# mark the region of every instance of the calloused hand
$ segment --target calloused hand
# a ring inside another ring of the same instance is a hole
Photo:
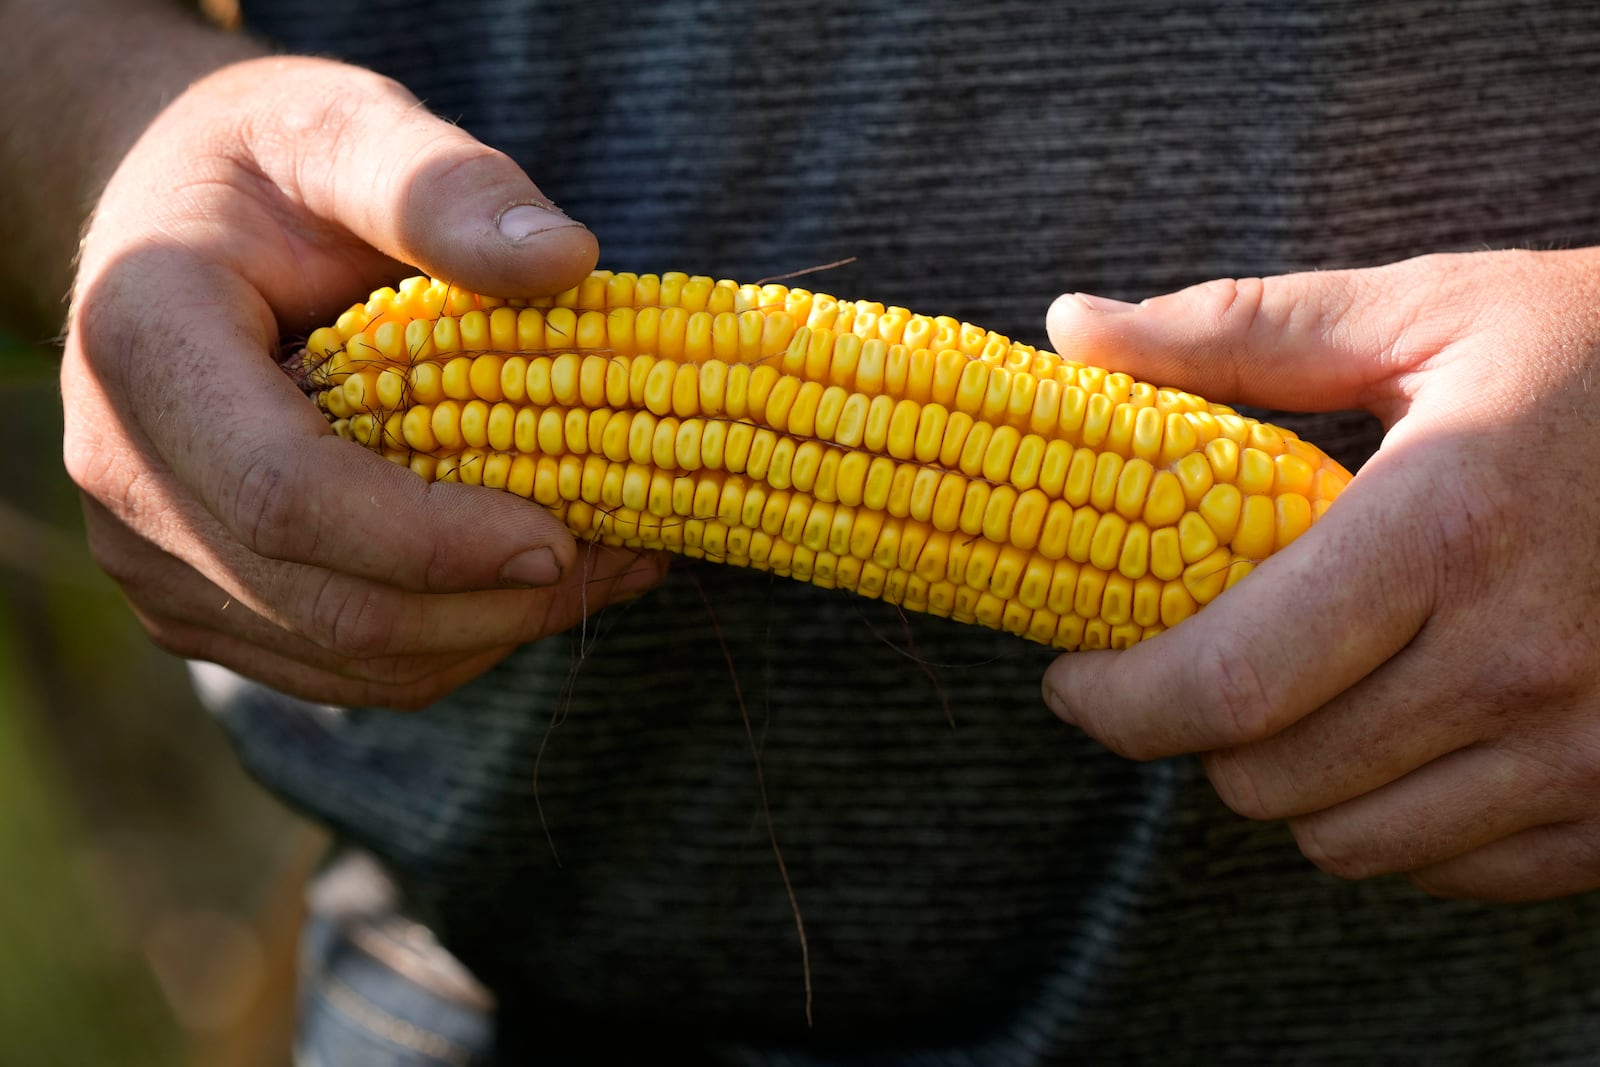
[[[1050,707],[1118,752],[1138,759],[1197,752],[1222,800],[1246,817],[1287,820],[1304,853],[1323,870],[1351,879],[1401,871],[1432,894],[1511,900],[1558,896],[1600,886],[1600,392],[1600,250],[1432,255],[1380,268],[1212,282],[1132,306],[1067,295],[1050,309],[1050,333],[1059,350],[1218,399],[1292,410],[1367,408],[1385,421],[1386,441],[1322,521],[1194,618],[1124,653],[1079,653],[1061,657],[1048,669],[1043,688]]]
[[[564,629],[609,600],[636,594],[658,582],[665,564],[653,556],[580,547],[546,510],[507,494],[458,484],[430,484],[332,433],[274,360],[280,332],[302,334],[411,265],[478,291],[511,297],[553,293],[575,284],[596,262],[593,234],[555,209],[516,164],[427,112],[403,87],[362,69],[308,58],[264,58],[228,66],[194,84],[161,113],[120,164],[101,199],[83,244],[62,368],[68,470],[84,493],[91,547],[155,640],[177,654],[214,661],[308,699],[408,708],[424,705],[486,670],[518,643]]]

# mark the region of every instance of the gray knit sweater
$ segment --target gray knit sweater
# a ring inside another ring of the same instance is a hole
[[[1600,896],[1515,908],[1431,901],[1397,878],[1346,885],[1312,869],[1281,825],[1249,823],[1222,808],[1189,758],[1138,765],[1110,755],[1048,714],[1037,694],[1047,654],[1018,640],[747,572],[685,564],[659,592],[532,647],[424,714],[365,709],[329,718],[258,689],[226,711],[245,763],[283,797],[384,857],[406,885],[410,904],[501,996],[506,1062],[1053,1064],[1580,1064],[1600,1059]],[[289,48],[336,54],[397,76],[438,111],[513,154],[557,201],[599,234],[604,266],[754,279],[854,256],[854,264],[808,280],[818,289],[967,318],[1036,342],[1050,297],[1069,288],[1133,299],[1211,277],[1380,263],[1426,251],[1600,243],[1600,5],[1586,2],[1016,2],[1012,0],[610,4],[557,0],[246,0],[248,22]],[[757,735],[772,819],[806,926],[815,991],[815,1027],[805,1026],[800,946],[767,833],[739,697]],[[1365,418],[1336,415],[1298,425],[1353,465],[1375,442]]]

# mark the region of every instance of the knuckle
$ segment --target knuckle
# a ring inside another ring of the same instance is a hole
[[[1577,805],[1580,810],[1588,810],[1595,802],[1596,794],[1600,792],[1600,738],[1595,735],[1591,726],[1586,724],[1575,736],[1568,735],[1564,744],[1557,740],[1550,741],[1549,748],[1555,751],[1533,759],[1553,769],[1542,775],[1526,779],[1532,788],[1550,790],[1556,786],[1565,786],[1558,791],[1567,797],[1569,805]],[[1590,841],[1592,850],[1599,851],[1600,842]]]
[[[1120,715],[1105,714],[1097,717],[1086,725],[1086,729],[1106,748],[1127,759],[1144,762],[1165,758],[1174,754],[1174,747],[1171,740],[1150,730],[1146,724],[1137,724],[1124,721]]]
[[[163,651],[178,657],[188,659],[205,659],[211,657],[214,643],[206,638],[204,632],[194,627],[165,619],[161,617],[139,612],[137,616],[150,641]]]
[[[1090,716],[1083,717],[1081,727],[1107,749],[1127,759],[1138,761],[1145,761],[1157,758],[1165,753],[1148,751],[1138,738],[1120,728],[1114,716]]]
[[[1225,278],[1208,281],[1196,286],[1194,291],[1199,298],[1205,310],[1220,323],[1232,330],[1248,331],[1257,322],[1264,304],[1265,284],[1262,278]]]
[[[1561,638],[1553,638],[1545,641],[1519,643],[1516,647],[1507,649],[1487,665],[1481,681],[1482,691],[1491,694],[1497,706],[1510,714],[1569,702],[1586,694],[1594,688],[1596,668],[1594,650],[1586,644]]]
[[[1526,664],[1519,680],[1536,703],[1547,705],[1568,702],[1589,692],[1594,686],[1594,665],[1591,650],[1579,648],[1569,643],[1555,642],[1532,654],[1531,661]]]
[[[151,495],[150,482],[155,476],[148,465],[122,443],[109,440],[101,427],[94,425],[84,418],[69,413],[63,439],[62,454],[63,467],[70,480],[85,497],[120,517],[137,516]]]
[[[288,143],[319,147],[338,146],[370,123],[374,105],[408,108],[417,105],[416,97],[398,81],[380,73],[331,61],[299,57],[292,61],[302,69],[298,73],[304,83],[315,83],[316,91],[299,95],[287,101],[275,96],[268,97],[261,112],[245,116],[247,132],[256,137],[272,139],[284,138]],[[309,141],[304,135],[309,132],[316,136]]]
[[[1203,760],[1207,775],[1216,793],[1228,808],[1243,817],[1255,820],[1268,820],[1280,817],[1284,812],[1276,805],[1270,802],[1259,777],[1237,751],[1224,749],[1208,754]]]
[[[1487,571],[1504,566],[1506,562],[1527,549],[1527,504],[1525,488],[1514,483],[1515,474],[1485,470],[1477,455],[1464,452],[1450,458],[1457,476],[1441,486],[1434,506],[1418,519],[1418,535],[1411,550],[1433,557],[1441,581],[1459,585],[1481,582]]]
[[[1262,739],[1270,734],[1275,717],[1273,704],[1261,674],[1251,662],[1236,651],[1214,645],[1202,654],[1199,670],[1200,683],[1193,690],[1201,695],[1193,712],[1204,720],[1202,726],[1208,734],[1220,734],[1227,745],[1238,745]]]
[[[416,561],[422,576],[422,589],[429,592],[440,592],[458,588],[460,563],[455,546],[448,544],[437,537],[428,541],[423,554]]]
[[[107,483],[113,481],[114,460],[112,451],[103,447],[93,434],[74,431],[78,428],[70,426],[64,438],[62,457],[65,470],[71,481],[83,492],[97,499],[102,498]]]
[[[304,512],[295,483],[281,458],[264,449],[258,449],[249,455],[235,476],[223,489],[217,506],[224,520],[245,547],[257,554],[272,559],[288,559],[301,539],[299,535],[309,520]]]
[[[1508,795],[1529,798],[1523,801],[1554,818],[1568,816],[1573,810],[1582,811],[1592,805],[1597,787],[1600,783],[1600,746],[1593,737],[1574,737],[1564,731],[1555,736],[1528,738],[1500,746],[1500,758],[1495,785]]]
[[[383,594],[331,573],[310,600],[302,627],[303,636],[328,652],[346,660],[367,660],[389,653],[394,633],[392,605]]]
[[[1376,862],[1370,852],[1353,844],[1348,838],[1335,838],[1314,818],[1290,821],[1291,831],[1303,856],[1321,871],[1336,878],[1349,881],[1361,880],[1387,872],[1386,868]]]

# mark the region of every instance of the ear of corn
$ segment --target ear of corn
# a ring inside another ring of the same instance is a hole
[[[309,337],[297,370],[337,432],[432,480],[456,480],[511,491],[553,509],[579,537],[756,568],[1011,632],[1062,649],[1128,646],[1186,619],[1316,522],[1350,478],[1348,471],[1294,435],[1193,395],[1091,367],[960,321],[778,285],[745,285],[670,272],[659,276],[597,271],[575,289],[548,299],[502,302],[420,276],[379,291]]]

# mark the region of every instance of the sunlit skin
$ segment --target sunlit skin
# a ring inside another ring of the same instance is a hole
[[[1237,402],[1292,409],[1367,408],[1388,427],[1383,445],[1320,524],[1185,624],[1122,655],[1087,653],[1057,659],[1043,682],[1049,706],[1120,753],[1140,759],[1197,752],[1222,799],[1246,817],[1287,820],[1307,857],[1329,872],[1350,879],[1403,871],[1431,893],[1501,899],[1552,897],[1600,886],[1600,502],[1595,491],[1600,429],[1591,382],[1600,363],[1600,250],[1432,255],[1376,269],[1214,282],[1131,306],[1065,295],[1048,314],[1052,341],[1120,369]]]

